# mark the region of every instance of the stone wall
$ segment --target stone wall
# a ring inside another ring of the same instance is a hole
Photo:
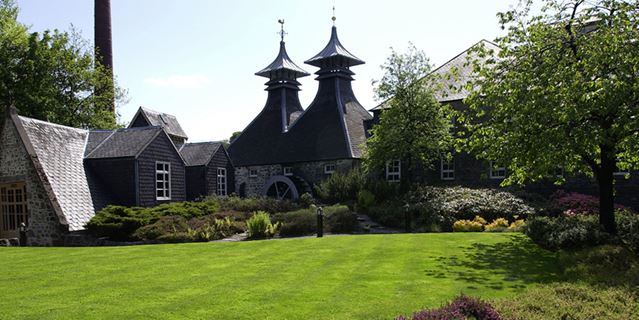
[[[11,183],[24,182],[27,190],[28,222],[27,244],[39,246],[58,245],[62,244],[67,228],[61,224],[41,183],[41,181],[12,121],[6,118],[0,138],[0,184]]]
[[[325,173],[324,169],[326,164],[331,164],[335,165],[335,172],[345,173],[359,166],[360,161],[356,159],[340,159],[338,160],[331,160],[311,162],[304,162],[285,164],[264,165],[245,167],[239,167],[235,168],[235,186],[236,193],[240,194],[242,184],[244,184],[245,196],[259,196],[263,195],[265,184],[270,177],[277,175],[284,175],[284,167],[291,167],[293,175],[297,176],[305,180],[311,187],[329,177],[330,175]],[[257,169],[257,177],[249,177],[249,173],[250,169]],[[305,192],[302,190],[297,190],[301,193]]]

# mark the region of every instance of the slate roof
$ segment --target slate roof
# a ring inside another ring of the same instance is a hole
[[[364,64],[364,62],[348,51],[341,43],[337,35],[336,27],[333,26],[328,44],[318,54],[304,62],[317,67],[321,67],[327,64],[331,60],[350,66]]]
[[[464,86],[468,81],[472,80],[473,72],[473,66],[469,62],[473,58],[469,51],[477,46],[482,45],[487,49],[493,50],[495,56],[499,53],[500,49],[496,44],[486,40],[482,40],[462,52],[434,70],[426,77],[433,76],[439,77],[438,82],[438,86],[435,91],[435,97],[441,102],[446,102],[465,99],[470,93]],[[372,111],[385,109],[389,106],[384,102],[370,110]],[[453,70],[455,71],[455,76],[449,78],[445,76]]]
[[[95,208],[104,206],[103,199],[97,199],[91,195],[104,192],[94,192],[98,186],[90,182],[89,174],[85,169],[83,162],[83,156],[89,132],[85,130],[63,126],[21,116],[15,116],[16,125],[24,129],[29,144],[34,150],[37,162],[41,165],[44,173],[54,195],[55,200],[60,207],[62,213],[68,224],[70,231],[83,230],[84,226],[94,214]]]
[[[86,159],[111,158],[118,158],[135,157],[141,153],[163,130],[161,127],[155,126],[151,127],[142,127],[119,129],[108,132],[111,133],[107,136],[105,131],[91,131],[89,134],[89,145],[93,145],[100,140],[102,141],[90,150],[86,155]]]
[[[292,73],[287,77],[297,78],[307,76],[310,74],[295,64],[289,57],[286,51],[285,42],[281,40],[279,52],[277,56],[274,61],[265,68],[255,73],[256,75],[271,78],[277,77],[279,73]]]
[[[188,143],[182,146],[179,152],[182,156],[185,162],[186,166],[204,166],[208,164],[213,156],[218,150],[222,145],[220,142],[202,142],[200,143]]]
[[[128,127],[131,128],[135,122],[138,117],[143,117],[146,121],[149,126],[158,126],[164,128],[167,134],[181,138],[188,139],[188,137],[180,125],[175,116],[146,108],[140,107]]]

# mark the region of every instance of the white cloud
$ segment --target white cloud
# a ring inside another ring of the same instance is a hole
[[[208,77],[204,75],[172,75],[161,77],[148,77],[144,79],[144,83],[152,86],[164,88],[187,89],[197,89],[201,88],[205,85],[210,81]]]

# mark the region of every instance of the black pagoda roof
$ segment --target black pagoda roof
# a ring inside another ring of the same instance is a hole
[[[306,63],[320,68],[326,65],[331,61],[335,61],[338,65],[349,66],[353,66],[366,63],[364,61],[358,58],[347,50],[340,42],[337,35],[337,31],[335,26],[332,27],[331,37],[328,43],[323,50],[313,57],[304,62]]]
[[[280,47],[279,52],[277,56],[274,61],[265,68],[254,74],[256,75],[268,78],[272,78],[284,75],[288,72],[288,76],[291,78],[297,78],[306,76],[310,75],[307,72],[293,62],[287,54],[284,41],[280,41]]]

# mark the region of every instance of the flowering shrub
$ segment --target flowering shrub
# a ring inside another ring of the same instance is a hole
[[[509,221],[503,218],[498,218],[494,220],[489,224],[485,226],[485,231],[490,232],[502,232],[507,230],[509,226]]]
[[[395,319],[398,320],[432,320],[455,319],[471,319],[494,320],[502,319],[497,312],[490,304],[479,299],[463,295],[460,295],[447,305],[439,308],[425,310],[414,313],[411,318],[400,316]]]
[[[534,209],[526,204],[523,200],[508,192],[491,189],[475,189],[460,187],[441,187],[421,186],[411,191],[406,198],[406,201],[414,205],[421,205],[424,209],[433,211],[444,216],[451,216],[457,220],[470,220],[479,215],[488,220],[493,220],[497,218],[506,218],[510,220],[515,220],[515,215],[524,218],[534,213]]]
[[[567,217],[584,214],[597,214],[599,211],[599,198],[594,196],[573,192],[566,192],[562,190],[559,190],[551,196],[550,211],[556,214],[560,213]],[[615,208],[619,210],[629,210],[621,205],[615,203]]]
[[[523,230],[526,224],[524,220],[522,219],[512,222],[510,225],[507,229],[508,232],[523,232]]]
[[[453,231],[456,232],[479,232],[483,231],[483,225],[480,223],[475,221],[465,220],[457,220],[453,225]]]

